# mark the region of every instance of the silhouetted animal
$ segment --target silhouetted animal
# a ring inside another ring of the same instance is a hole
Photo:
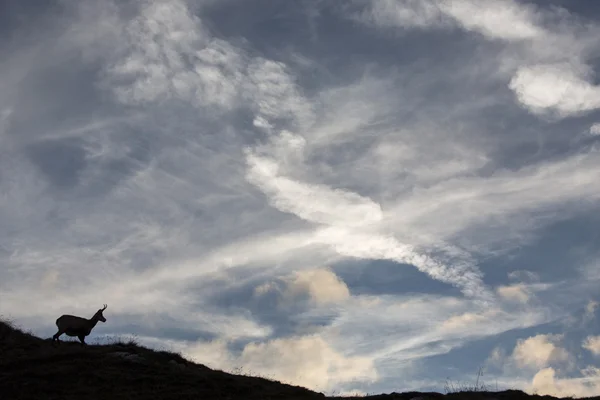
[[[56,320],[56,324],[58,328],[58,332],[53,336],[52,341],[56,341],[60,343],[59,337],[63,334],[74,337],[74,336],[78,337],[81,343],[85,345],[85,337],[89,335],[92,329],[94,328],[98,321],[106,322],[106,318],[103,316],[103,312],[107,307],[106,303],[103,308],[98,310],[90,319],[87,319],[71,315],[63,315]]]

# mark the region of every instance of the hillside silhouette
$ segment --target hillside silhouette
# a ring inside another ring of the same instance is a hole
[[[330,397],[301,387],[289,385],[263,378],[231,374],[191,362],[176,353],[149,349],[132,342],[123,342],[104,345],[83,345],[77,342],[63,342],[58,346],[52,344],[51,339],[42,339],[22,331],[8,322],[0,320],[0,399],[85,399],[89,400],[102,399],[175,399],[179,400],[188,399],[237,399],[254,400],[291,399],[299,400],[322,399],[343,399],[352,397]],[[498,400],[513,399],[557,399],[550,396],[531,396],[519,391],[512,390],[501,392],[463,392],[446,394],[413,392],[384,394],[360,397],[369,400],[480,399]],[[402,387],[402,377],[398,376],[398,386]]]

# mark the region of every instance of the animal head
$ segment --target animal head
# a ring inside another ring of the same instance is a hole
[[[106,310],[107,306],[105,303],[103,308],[98,310],[94,316],[96,319],[102,322],[106,322],[106,318],[103,315],[103,311]]]

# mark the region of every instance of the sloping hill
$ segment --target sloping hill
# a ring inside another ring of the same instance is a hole
[[[86,347],[74,342],[62,342],[60,346],[53,346],[51,342],[26,333],[0,320],[0,398],[13,400],[22,399],[134,399],[138,400],[151,399],[244,399],[248,400],[291,399],[327,399],[324,395],[304,388],[288,385],[262,378],[235,375],[211,369],[205,366],[190,362],[176,354],[148,349],[133,343],[122,343],[107,345],[90,345]],[[450,399],[554,399],[548,396],[529,396],[519,390],[494,393],[457,393],[444,395],[436,393],[397,393],[364,397],[368,400]]]

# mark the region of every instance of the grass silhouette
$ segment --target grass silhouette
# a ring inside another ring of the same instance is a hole
[[[284,384],[273,380],[252,376],[231,374],[188,361],[178,353],[153,350],[140,345],[134,340],[115,341],[107,344],[92,344],[85,346],[75,341],[64,341],[59,345],[53,345],[51,339],[42,339],[15,327],[10,321],[0,320],[0,398],[13,400],[24,399],[85,399],[89,400],[102,399],[178,399],[220,399],[270,400],[275,399],[348,399],[357,397],[330,397],[301,387]],[[514,390],[499,392],[475,391],[472,387],[465,391],[455,391],[444,394],[411,392],[374,395],[360,397],[370,400],[463,399],[494,399],[498,400],[515,399],[529,400],[538,399],[552,400],[556,398],[549,396],[537,396]],[[402,385],[400,377],[398,384]]]

